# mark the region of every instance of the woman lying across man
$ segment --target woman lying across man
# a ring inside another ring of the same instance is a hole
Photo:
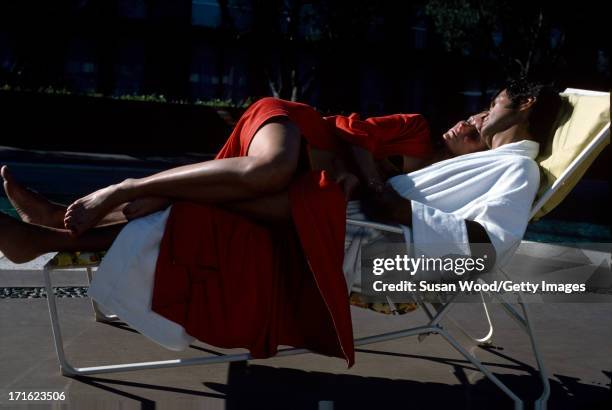
[[[356,194],[377,196],[386,177],[421,167],[437,159],[485,149],[478,135],[483,114],[459,123],[444,135],[445,149],[434,154],[426,122],[420,115],[402,114],[360,120],[356,115],[324,118],[308,105],[265,97],[248,108],[215,160],[174,168],[142,179],[130,179],[97,191],[66,207],[51,203],[16,183],[5,166],[2,171],[6,193],[25,223],[0,214],[0,249],[9,260],[19,263],[51,251],[105,250],[112,246],[95,276],[110,275],[109,269],[134,269],[135,284],[142,275],[138,270],[144,259],[152,263],[155,284],[148,308],[184,328],[188,334],[216,347],[247,347],[255,358],[273,355],[280,344],[307,348],[354,362],[350,314],[342,269],[346,200]],[[124,224],[133,218],[146,229],[156,223],[157,242]],[[135,239],[128,242],[130,253],[115,257],[113,241],[132,233]],[[353,173],[361,175],[361,190],[355,190],[358,183]],[[160,214],[151,214],[172,204],[170,210]],[[129,272],[116,272],[120,278]]]
[[[266,97],[254,103],[244,115],[226,145],[214,160],[175,168],[138,180],[130,179],[94,192],[68,206],[52,202],[14,180],[7,166],[2,167],[5,193],[23,221],[27,223],[56,229],[48,232],[55,247],[49,248],[43,239],[39,250],[6,248],[7,256],[17,263],[24,262],[49,251],[88,249],[99,250],[108,248],[117,229],[96,230],[94,235],[75,238],[94,226],[99,228],[126,222],[166,208],[175,200],[215,203],[259,219],[279,220],[289,218],[286,188],[294,175],[307,169],[319,169],[327,171],[333,179],[341,185],[348,199],[354,199],[380,189],[386,179],[402,173],[408,173],[444,159],[486,149],[479,137],[484,111],[456,124],[442,135],[435,150],[429,138],[428,126],[419,114],[401,114],[360,120],[357,115],[321,117],[311,108],[305,105]],[[257,127],[250,144],[244,141],[244,129]],[[373,169],[367,157],[373,157],[376,162]],[[39,235],[44,238],[44,230],[38,230]]]

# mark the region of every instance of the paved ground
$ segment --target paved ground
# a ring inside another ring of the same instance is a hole
[[[385,405],[434,409],[442,408],[469,409],[511,408],[511,402],[438,335],[431,336],[420,342],[415,337],[374,344],[357,349],[356,365],[350,369],[340,360],[312,354],[237,363],[108,374],[74,379],[60,376],[51,337],[46,298],[29,299],[0,299],[0,408],[30,408],[161,409],[165,408],[210,409],[264,408],[269,409],[377,409]],[[533,321],[549,371],[552,393],[549,409],[609,409],[612,405],[610,382],[612,375],[612,296],[601,294],[597,303],[576,303],[550,302],[529,304]],[[60,298],[58,302],[68,357],[77,367],[136,361],[148,361],[223,353],[221,349],[198,344],[181,353],[167,351],[121,324],[108,325],[94,322],[88,298]],[[528,400],[536,397],[540,388],[528,340],[515,324],[494,304],[492,313],[496,327],[493,347],[483,349],[471,344],[450,322],[447,327],[504,382]],[[521,269],[545,255],[549,256],[545,273],[547,281],[571,272],[598,278],[591,280],[604,287],[610,277],[609,256],[595,252],[582,252],[564,248],[527,244],[520,249],[511,266]],[[398,317],[385,316],[361,309],[353,309],[355,335],[361,336],[408,327],[422,322],[425,316],[419,311]],[[43,286],[38,262],[18,269],[0,258],[0,287]],[[475,333],[484,326],[482,315],[476,304],[461,304],[453,313],[453,319]],[[51,391],[66,393],[65,402],[21,403],[10,401],[9,392]],[[58,286],[80,286],[86,283],[84,275],[78,272],[60,272],[55,275]],[[596,275],[583,273],[586,265],[600,265]]]

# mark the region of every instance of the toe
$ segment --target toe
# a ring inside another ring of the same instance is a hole
[[[72,230],[78,230],[79,226],[82,225],[82,221],[76,218],[70,218],[66,223],[67,226]]]
[[[9,171],[8,166],[5,165],[1,167],[0,174],[4,180],[4,184],[9,183],[13,181],[11,173]]]
[[[65,224],[66,228],[72,231],[77,231],[78,224],[72,219],[65,221]]]
[[[68,206],[67,210],[76,210],[82,208],[83,206],[81,199],[78,199]]]

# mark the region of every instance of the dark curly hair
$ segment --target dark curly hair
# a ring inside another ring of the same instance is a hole
[[[505,90],[511,102],[511,108],[516,108],[530,97],[535,97],[535,102],[531,109],[529,116],[529,125],[528,129],[531,136],[541,143],[545,143],[550,135],[558,113],[562,105],[562,100],[558,92],[552,86],[530,80],[524,76],[519,78],[510,80],[506,85],[498,94]]]

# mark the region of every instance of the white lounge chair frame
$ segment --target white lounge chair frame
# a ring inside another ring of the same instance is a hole
[[[422,326],[355,339],[354,344],[358,346],[418,335],[420,341],[430,334],[439,334],[456,350],[478,369],[513,401],[515,410],[524,409],[523,401],[507,386],[473,355],[468,352],[441,324],[442,319],[447,318],[466,335],[477,343],[485,344],[491,341],[494,330],[484,295],[481,294],[483,308],[489,329],[483,337],[477,338],[472,336],[450,318],[446,317],[448,313],[455,304],[453,297],[449,302],[428,307],[424,302],[418,302],[430,321]],[[60,269],[86,269],[89,282],[93,274],[92,268],[96,266],[55,267],[47,263],[43,271],[54,342],[62,374],[69,377],[73,376],[152,369],[252,360],[251,354],[230,354],[218,356],[168,360],[151,362],[141,362],[78,368],[69,363],[64,350],[55,297],[52,286],[50,272]],[[550,393],[548,377],[533,330],[529,315],[529,309],[523,299],[523,295],[519,294],[518,302],[523,313],[519,313],[513,306],[498,295],[493,294],[505,312],[518,323],[520,327],[529,337],[542,382],[542,393],[535,403],[535,410],[545,410]],[[610,122],[579,155],[533,206],[531,216],[533,217],[557,189],[564,184],[568,178],[610,134]],[[401,234],[403,230],[397,226],[347,219],[348,224]],[[118,320],[116,316],[103,314],[92,300],[96,321],[107,322]],[[288,348],[279,350],[276,356],[287,356],[313,352],[306,349]],[[587,90],[567,89],[566,93],[589,95],[597,95],[606,94]]]

